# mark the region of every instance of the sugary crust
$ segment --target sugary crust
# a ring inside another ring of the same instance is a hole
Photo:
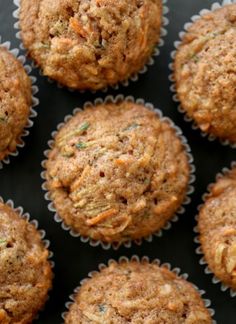
[[[166,268],[148,263],[140,263],[132,261],[120,264],[114,263],[100,272],[84,283],[75,297],[75,301],[70,308],[65,320],[66,324],[75,324],[99,323],[108,324],[115,323],[124,324],[128,323],[135,324],[148,323],[146,324],[165,323],[169,323],[178,324],[182,323],[195,324],[206,324],[211,323],[210,315],[203,302],[199,294],[193,286],[185,280],[180,278]]]
[[[186,112],[196,123],[202,131],[233,143],[236,142],[236,66],[236,4],[232,4],[205,15],[194,23],[189,29],[183,39],[182,43],[177,51],[175,62],[175,77],[178,95],[182,106]]]
[[[12,54],[3,47],[0,46],[0,161],[4,159],[8,154],[15,151],[17,146],[20,142],[20,137],[29,117],[31,102],[31,82],[22,65]]]
[[[41,239],[40,234],[33,225],[21,218],[14,210],[0,202],[0,293],[0,324],[14,324],[12,323],[26,324],[31,323],[37,313],[43,306],[46,301],[48,291],[51,286],[52,276],[51,266],[48,260],[48,251],[44,246]]]
[[[189,178],[189,171],[188,158],[184,146],[173,128],[166,121],[162,121],[155,113],[140,105],[124,101],[117,104],[103,104],[88,108],[78,113],[60,129],[55,139],[54,148],[50,151],[46,165],[46,185],[57,211],[66,224],[82,235],[106,242],[119,242],[143,237],[160,229],[173,215],[182,203],[185,196]]]
[[[152,53],[156,44],[159,40],[162,17],[162,5],[161,0],[115,0],[79,0],[33,0],[21,0],[20,15],[21,36],[29,54],[42,69],[44,74],[71,88],[96,90],[129,78],[134,73],[138,72],[144,65]]]
[[[200,240],[204,256],[212,272],[224,283],[236,290],[236,208],[236,167],[228,173],[217,181],[211,189],[210,194],[207,198],[206,201],[200,211],[198,224],[200,233]]]

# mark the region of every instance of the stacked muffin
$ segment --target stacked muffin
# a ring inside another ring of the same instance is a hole
[[[41,236],[34,226],[24,219],[13,209],[0,201],[0,292],[0,323],[6,324],[15,323],[31,323],[39,311],[44,305],[47,298],[48,291],[51,287],[52,283],[52,273],[51,266],[48,260],[49,253],[42,241]]]
[[[118,263],[114,262],[94,275],[84,283],[75,297],[75,300],[65,317],[65,324],[88,323],[174,323],[208,324],[212,323],[210,313],[206,308],[197,290],[188,282],[169,270],[165,267],[160,267],[155,263],[132,261]]]
[[[21,136],[27,124],[30,112],[31,102],[31,81],[20,62],[4,47],[0,46],[0,71],[1,75],[0,92],[0,161],[4,160],[10,153],[14,153],[17,149],[17,145],[21,143]]]
[[[228,171],[225,175],[221,176],[211,188],[203,205],[200,210],[198,221],[199,234],[200,243],[207,263],[210,269],[220,281],[235,290],[236,288],[236,221],[235,217],[236,209],[236,166],[232,170]]]
[[[187,31],[183,39],[181,44],[177,50],[174,67],[174,72],[176,84],[176,88],[182,107],[189,117],[192,118],[197,125],[203,132],[235,144],[236,140],[236,67],[235,61],[236,53],[236,4],[232,4],[219,9],[204,15],[194,23]]]
[[[162,7],[161,0],[133,0],[128,2],[124,0],[113,1],[107,0],[84,0],[80,1],[74,0],[37,0],[32,4],[32,0],[21,0],[20,11],[20,23],[22,40],[29,54],[40,67],[45,75],[68,87],[80,90],[87,89],[96,90],[116,84],[129,78],[146,64],[159,39],[162,19]]]
[[[161,229],[174,214],[180,206],[185,198],[189,179],[190,168],[185,146],[169,122],[158,117],[156,113],[139,104],[127,101],[122,101],[118,103],[106,103],[91,107],[79,112],[68,121],[57,133],[53,147],[49,153],[46,165],[46,187],[58,213],[65,223],[75,231],[91,239],[106,242],[116,242],[120,244],[128,240],[135,240],[146,236]]]

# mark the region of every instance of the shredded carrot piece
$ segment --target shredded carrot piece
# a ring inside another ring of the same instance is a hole
[[[225,229],[223,233],[225,234],[223,235],[225,235],[235,234],[235,229],[233,228],[228,228],[230,229]]]
[[[72,17],[71,19],[70,17],[70,26],[76,33],[85,38],[86,38],[87,34],[87,33],[84,29],[82,25],[76,18]]]
[[[89,219],[86,221],[87,225],[91,226],[95,225],[100,222],[118,213],[118,210],[114,209],[110,209],[108,210],[103,212],[99,214],[95,217],[91,219]]]
[[[114,162],[118,165],[124,165],[125,164],[125,160],[122,159],[118,159]]]
[[[4,320],[3,321],[7,318],[6,317],[5,318],[6,314],[5,310],[1,309],[0,312],[0,320]]]
[[[80,177],[76,180],[75,180],[71,186],[71,190],[74,191],[79,189],[82,182],[88,174],[91,168],[89,165],[87,165],[82,172]]]

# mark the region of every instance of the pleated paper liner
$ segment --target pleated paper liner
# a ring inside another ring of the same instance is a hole
[[[232,143],[228,140],[223,140],[218,138],[211,134],[208,134],[200,130],[198,126],[191,117],[188,116],[186,112],[181,105],[176,89],[176,86],[174,72],[174,64],[173,62],[175,58],[177,50],[178,50],[180,46],[185,35],[194,22],[200,19],[204,15],[223,7],[223,6],[231,4],[236,3],[236,0],[223,0],[222,3],[216,2],[213,3],[210,9],[202,9],[198,14],[191,17],[190,19],[191,21],[184,24],[183,30],[179,33],[179,40],[175,41],[174,44],[174,48],[175,48],[171,53],[171,57],[172,63],[169,64],[169,68],[171,71],[169,78],[172,84],[170,87],[170,90],[173,94],[173,98],[174,102],[178,103],[178,111],[184,115],[184,120],[192,124],[192,129],[194,130],[198,130],[200,133],[202,137],[206,137],[210,142],[217,140],[224,146],[229,146],[232,148],[236,148],[236,143]]]
[[[164,39],[168,32],[166,27],[169,23],[167,16],[169,9],[167,4],[168,0],[162,0],[163,9],[162,16],[163,14],[162,20],[162,24],[160,34],[160,38],[158,43],[153,52],[153,53],[141,70],[133,74],[127,79],[116,84],[100,90],[105,93],[111,88],[112,89],[118,90],[121,86],[128,87],[130,82],[136,82],[139,80],[139,76],[146,73],[148,70],[149,66],[154,65],[156,59],[160,54],[161,48],[164,44]],[[13,13],[13,17],[17,20],[13,27],[16,29],[16,38],[21,41],[20,48],[26,50],[23,44],[20,33],[19,17],[20,9],[20,0],[12,0],[17,8]],[[65,86],[55,81],[50,78],[47,78],[50,83],[56,82],[58,88],[64,88]],[[33,61],[32,65],[33,69],[38,67]],[[69,88],[67,88],[73,92],[77,90]],[[40,69],[40,75],[44,76],[43,73]],[[96,93],[98,91],[91,91],[92,93]],[[79,92],[85,92],[85,89]]]
[[[16,148],[16,151],[12,152],[2,160],[0,162],[0,169],[2,169],[4,165],[5,164],[9,164],[10,162],[10,157],[13,156],[18,156],[19,154],[19,148],[21,148],[25,146],[24,138],[29,135],[29,130],[33,125],[33,123],[32,118],[36,118],[37,114],[34,108],[39,105],[39,100],[35,96],[38,92],[39,90],[36,84],[38,79],[34,76],[30,75],[32,71],[32,67],[26,64],[26,59],[24,55],[19,55],[19,50],[17,49],[11,49],[11,43],[8,41],[3,43],[0,35],[0,47],[2,47],[6,48],[9,52],[13,54],[23,66],[27,74],[30,78],[31,82],[32,104],[31,108],[30,109],[30,114],[26,125],[19,139],[19,141]]]
[[[151,262],[148,256],[143,256],[141,259],[138,255],[134,255],[130,258],[126,257],[127,256],[122,256],[116,261],[112,259],[111,258],[108,262],[108,266],[115,263],[115,264],[126,263],[131,262],[129,261],[135,262],[139,262],[142,264],[151,263],[167,269],[171,271],[181,278],[185,280],[189,279],[188,278],[188,274],[184,273],[182,273],[180,268],[174,268],[169,264],[171,263],[163,263],[163,265],[159,259],[155,259]],[[73,294],[69,296],[70,301],[66,302],[65,305],[66,311],[62,313],[62,319],[65,320],[65,318],[71,305],[75,302],[75,298],[80,289],[83,284],[103,269],[107,267],[107,265],[103,263],[101,263],[98,267],[98,271],[93,271],[89,273],[87,278],[81,280],[79,286],[74,290]],[[210,307],[212,302],[208,299],[204,299],[203,297],[203,301],[211,316],[212,318],[216,312]],[[192,285],[197,291],[201,297],[206,293],[204,290],[200,290],[197,286],[192,283],[191,282]],[[212,320],[212,324],[216,324],[216,320]]]
[[[0,202],[8,206],[14,210],[21,218],[32,224],[39,233],[44,246],[48,250],[50,246],[50,242],[47,238],[46,240],[46,234],[45,230],[39,229],[39,224],[37,220],[31,219],[31,217],[29,213],[24,212],[24,210],[22,206],[16,207],[14,206],[14,202],[11,200],[10,199],[5,202],[1,196],[0,197]],[[49,250],[48,260],[50,264],[52,269],[54,268],[55,264],[53,260],[53,252]],[[44,306],[39,312],[36,316],[35,319],[39,319],[38,318],[41,312],[43,312],[46,305],[44,305]],[[50,290],[48,291],[47,302],[50,298],[49,293],[50,295]]]
[[[199,264],[204,266],[204,271],[206,274],[210,274],[212,277],[212,283],[215,284],[220,284],[220,288],[223,292],[228,290],[231,297],[236,297],[236,291],[221,282],[213,273],[208,266],[203,253],[202,249],[200,245],[199,235],[199,231],[198,226],[194,226],[194,232],[196,235],[194,239],[194,241],[198,246],[196,250],[196,253],[201,257],[199,261]],[[232,162],[231,164],[231,168],[224,168],[221,172],[216,175],[216,178],[214,183],[210,183],[207,188],[207,192],[202,196],[202,204],[200,204],[197,208],[199,212],[209,196],[210,192],[216,181],[227,175],[230,171],[230,169],[236,167],[236,162]],[[197,223],[198,221],[198,215],[196,215],[195,219]]]
[[[46,190],[45,199],[49,202],[48,207],[49,211],[54,212],[54,220],[59,223],[61,223],[61,227],[65,230],[69,232],[73,237],[79,237],[82,242],[87,243],[87,242],[92,246],[96,246],[101,245],[103,249],[108,249],[112,247],[114,250],[118,249],[121,245],[127,248],[131,247],[133,242],[134,244],[141,245],[144,240],[152,243],[153,236],[161,237],[163,234],[163,230],[169,230],[171,227],[173,222],[177,222],[180,214],[181,216],[185,211],[185,206],[191,202],[190,196],[194,191],[193,183],[195,180],[195,167],[193,163],[193,157],[189,146],[185,137],[184,137],[180,128],[175,125],[172,120],[167,117],[163,117],[161,111],[153,106],[151,103],[145,103],[144,99],[139,99],[135,100],[132,96],[125,97],[120,94],[115,97],[111,96],[107,96],[104,100],[100,98],[97,98],[94,103],[90,102],[86,102],[83,107],[84,108],[104,103],[117,103],[123,101],[128,101],[143,105],[147,108],[153,111],[164,121],[168,122],[171,127],[175,130],[176,134],[181,140],[186,151],[190,168],[190,175],[189,182],[185,198],[181,206],[169,221],[168,220],[164,227],[157,232],[141,239],[135,240],[129,240],[121,244],[117,242],[118,243],[106,243],[101,241],[97,241],[93,240],[88,237],[81,236],[78,232],[76,232],[64,223],[62,218],[58,214],[50,197],[50,193],[47,191],[45,171],[41,172],[41,176],[44,181],[42,188],[45,192]],[[67,122],[74,116],[77,112],[83,110],[80,108],[75,108],[72,115],[67,115],[64,120],[64,122],[59,124],[56,131],[52,132],[52,139],[48,141],[49,149],[44,152],[46,159],[42,162],[42,166],[45,170],[46,161],[48,157],[48,154],[54,145],[54,139],[57,133],[63,126]]]

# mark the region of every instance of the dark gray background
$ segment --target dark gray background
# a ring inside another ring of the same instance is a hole
[[[222,146],[217,142],[209,142],[201,137],[198,131],[192,131],[190,124],[185,123],[182,115],[178,113],[169,90],[170,84],[168,80],[170,56],[170,52],[173,48],[173,43],[185,22],[189,21],[190,16],[197,13],[203,8],[209,8],[214,1],[210,0],[169,0],[168,5],[170,9],[168,16],[170,23],[167,27],[169,33],[165,39],[165,46],[161,48],[161,56],[156,60],[155,65],[149,68],[148,73],[140,77],[138,83],[131,83],[128,88],[122,87],[118,92],[143,98],[163,110],[164,114],[172,118],[177,125],[181,127],[192,148],[197,170],[196,190],[192,198],[192,202],[187,208],[186,212],[170,231],[164,233],[163,238],[155,238],[152,243],[143,243],[141,247],[135,246],[130,249],[122,248],[117,251],[104,251],[101,247],[94,248],[86,244],[81,243],[79,239],[73,238],[66,232],[61,229],[60,225],[54,222],[52,213],[47,210],[47,205],[41,187],[42,181],[40,177],[41,163],[44,157],[43,152],[46,148],[51,133],[59,122],[77,106],[81,106],[86,100],[92,100],[98,96],[104,97],[105,93],[89,94],[72,93],[65,89],[58,89],[56,84],[49,84],[46,78],[40,77],[37,70],[33,72],[38,78],[40,106],[37,107],[38,115],[29,136],[26,140],[26,147],[20,151],[20,155],[16,158],[12,158],[9,166],[5,166],[0,172],[0,194],[5,200],[9,198],[13,199],[16,206],[20,205],[31,214],[32,218],[39,219],[40,227],[46,230],[47,236],[51,242],[51,249],[54,253],[55,269],[54,287],[49,300],[37,323],[56,324],[61,322],[60,316],[69,295],[78,284],[82,278],[86,277],[88,272],[97,268],[98,263],[105,262],[110,258],[117,258],[122,255],[132,256],[132,254],[147,255],[151,258],[159,258],[164,262],[170,262],[173,267],[180,267],[182,271],[189,273],[189,279],[207,292],[206,297],[212,299],[212,306],[216,311],[215,319],[221,324],[236,324],[236,299],[232,299],[228,292],[220,292],[220,286],[211,284],[211,275],[205,275],[203,267],[198,264],[199,258],[195,253],[195,247],[193,229],[197,205],[201,202],[201,196],[206,189],[208,183],[213,181],[217,172],[221,171],[223,167],[230,165],[236,154],[232,148]],[[11,1],[0,0],[0,34],[4,41],[10,40],[14,47],[19,46],[19,41],[15,37],[12,14],[15,7]],[[117,91],[109,91],[109,93],[117,93]]]

